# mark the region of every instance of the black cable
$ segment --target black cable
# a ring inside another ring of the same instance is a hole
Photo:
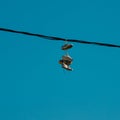
[[[54,40],[67,41],[65,40],[72,42],[80,43],[87,44],[97,45],[101,46],[112,47],[120,48],[120,45],[111,44],[105,43],[95,42],[91,42],[82,40],[68,39],[51,36],[48,36],[44,35],[31,33],[22,31],[18,31],[10,29],[2,28],[0,28],[1,31],[3,31],[15,33],[27,35],[32,36],[40,37],[45,39]]]

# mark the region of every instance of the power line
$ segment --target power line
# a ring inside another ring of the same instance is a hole
[[[120,45],[111,44],[107,43],[93,42],[83,40],[69,39],[61,38],[59,37],[49,36],[38,34],[27,32],[22,31],[18,31],[10,29],[4,28],[0,28],[0,31],[10,32],[15,33],[27,35],[32,36],[34,36],[46,39],[51,40],[55,40],[64,41],[68,40],[66,41],[79,43],[86,44],[97,45],[101,46],[112,47],[120,48]]]

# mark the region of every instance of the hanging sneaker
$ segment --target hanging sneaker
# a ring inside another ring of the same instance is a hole
[[[71,44],[67,44],[63,45],[61,49],[64,50],[66,50],[72,48],[74,46]]]
[[[65,55],[61,57],[63,58],[61,59],[66,60],[73,61],[73,60],[69,55]]]
[[[68,60],[59,60],[59,64],[63,64],[63,63],[67,65],[71,65],[72,63],[72,61]]]
[[[63,64],[64,63],[67,65],[71,65],[72,63],[72,61],[67,60],[63,60]]]
[[[62,67],[67,70],[72,71],[72,68],[69,67],[71,66],[69,66],[64,63],[63,62]]]

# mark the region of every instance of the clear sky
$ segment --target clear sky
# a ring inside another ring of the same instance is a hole
[[[116,48],[111,48],[92,45],[80,44],[74,43],[74,47],[69,51],[74,60],[72,66],[74,70],[73,72],[69,72],[62,69],[58,62],[58,61],[64,53],[60,48],[64,43],[63,42],[46,40],[40,38],[10,33],[0,31],[0,120],[120,120],[120,49]],[[92,41],[111,43],[120,45],[120,0],[0,0],[0,27],[1,27],[41,34],[61,37],[87,40]]]

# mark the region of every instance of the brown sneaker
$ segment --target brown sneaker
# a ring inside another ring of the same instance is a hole
[[[63,62],[62,67],[67,70],[72,71],[72,68],[71,68],[67,65],[64,63]]]
[[[73,60],[69,55],[65,55],[61,57],[63,58],[61,59],[66,60],[73,61]]]
[[[71,44],[67,44],[63,45],[61,49],[64,50],[66,50],[72,48],[74,46]]]

